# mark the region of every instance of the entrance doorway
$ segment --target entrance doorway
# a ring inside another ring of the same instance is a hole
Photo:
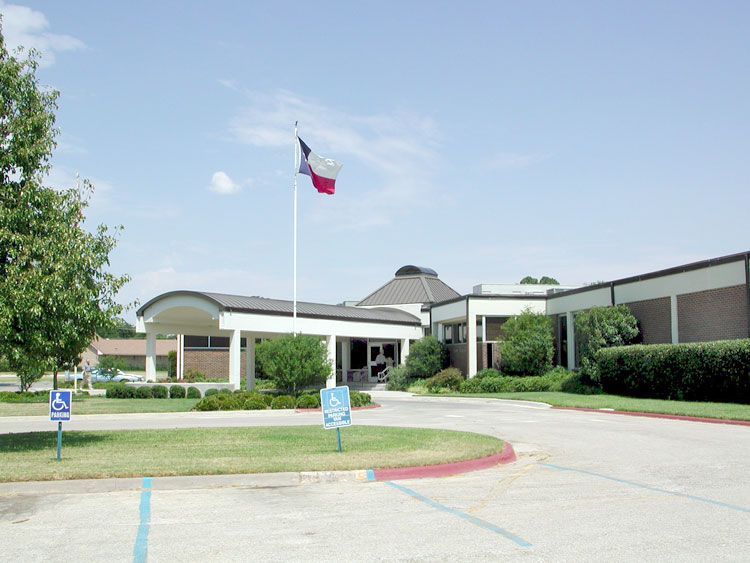
[[[398,347],[396,342],[392,341],[370,341],[368,344],[368,360],[369,374],[368,381],[373,382],[377,382],[377,378],[380,372],[387,367],[398,364]]]

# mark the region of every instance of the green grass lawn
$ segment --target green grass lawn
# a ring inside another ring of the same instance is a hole
[[[598,395],[585,395],[557,392],[519,392],[517,393],[470,394],[448,395],[459,397],[478,397],[535,401],[563,407],[576,407],[630,411],[668,414],[736,420],[750,420],[750,405],[727,403],[694,402],[651,399],[644,399],[602,394]]]
[[[56,461],[56,432],[43,432],[0,435],[0,481],[58,480],[63,479],[279,472],[298,471],[370,469],[446,463],[488,456],[502,451],[504,443],[495,437],[452,431],[386,427],[354,426],[341,429],[343,453],[337,452],[336,432],[323,430],[319,425],[291,427],[209,428],[158,430],[63,432],[62,461]]]
[[[74,400],[72,406],[72,414],[111,414],[134,413],[183,412],[191,410],[200,399],[111,399],[97,396],[79,400]],[[38,403],[22,403],[0,402],[0,416],[49,416],[49,406],[46,401]]]

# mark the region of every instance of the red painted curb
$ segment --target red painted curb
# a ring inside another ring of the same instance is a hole
[[[658,413],[653,413],[634,411],[606,410],[592,408],[572,407],[567,407],[553,406],[552,409],[563,410],[571,410],[587,412],[594,412],[604,414],[617,414],[635,416],[680,420],[718,424],[724,424],[746,426],[750,426],[750,421],[734,420],[711,418],[697,417],[682,415],[674,415]]]
[[[374,481],[380,481],[447,476],[484,469],[503,463],[509,463],[516,460],[516,455],[510,443],[506,441],[503,451],[488,457],[471,460],[436,465],[383,469],[373,469]]]
[[[351,407],[351,410],[359,410],[372,409],[381,407],[381,405],[376,403],[376,404],[369,405],[358,407]],[[319,408],[299,408],[294,410],[297,412],[312,412],[317,411],[319,412],[323,409]]]

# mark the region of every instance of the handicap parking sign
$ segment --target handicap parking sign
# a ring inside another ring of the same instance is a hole
[[[321,404],[324,420],[324,429],[329,429],[352,425],[349,391],[348,386],[342,386],[320,390]]]
[[[52,390],[50,393],[50,420],[57,421],[70,420],[71,414],[72,391],[68,390]]]

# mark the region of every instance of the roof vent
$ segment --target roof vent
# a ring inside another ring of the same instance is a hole
[[[438,275],[436,271],[430,268],[423,267],[411,265],[407,265],[400,268],[395,274],[396,277],[408,276],[421,275],[427,275],[431,276],[438,277]]]

